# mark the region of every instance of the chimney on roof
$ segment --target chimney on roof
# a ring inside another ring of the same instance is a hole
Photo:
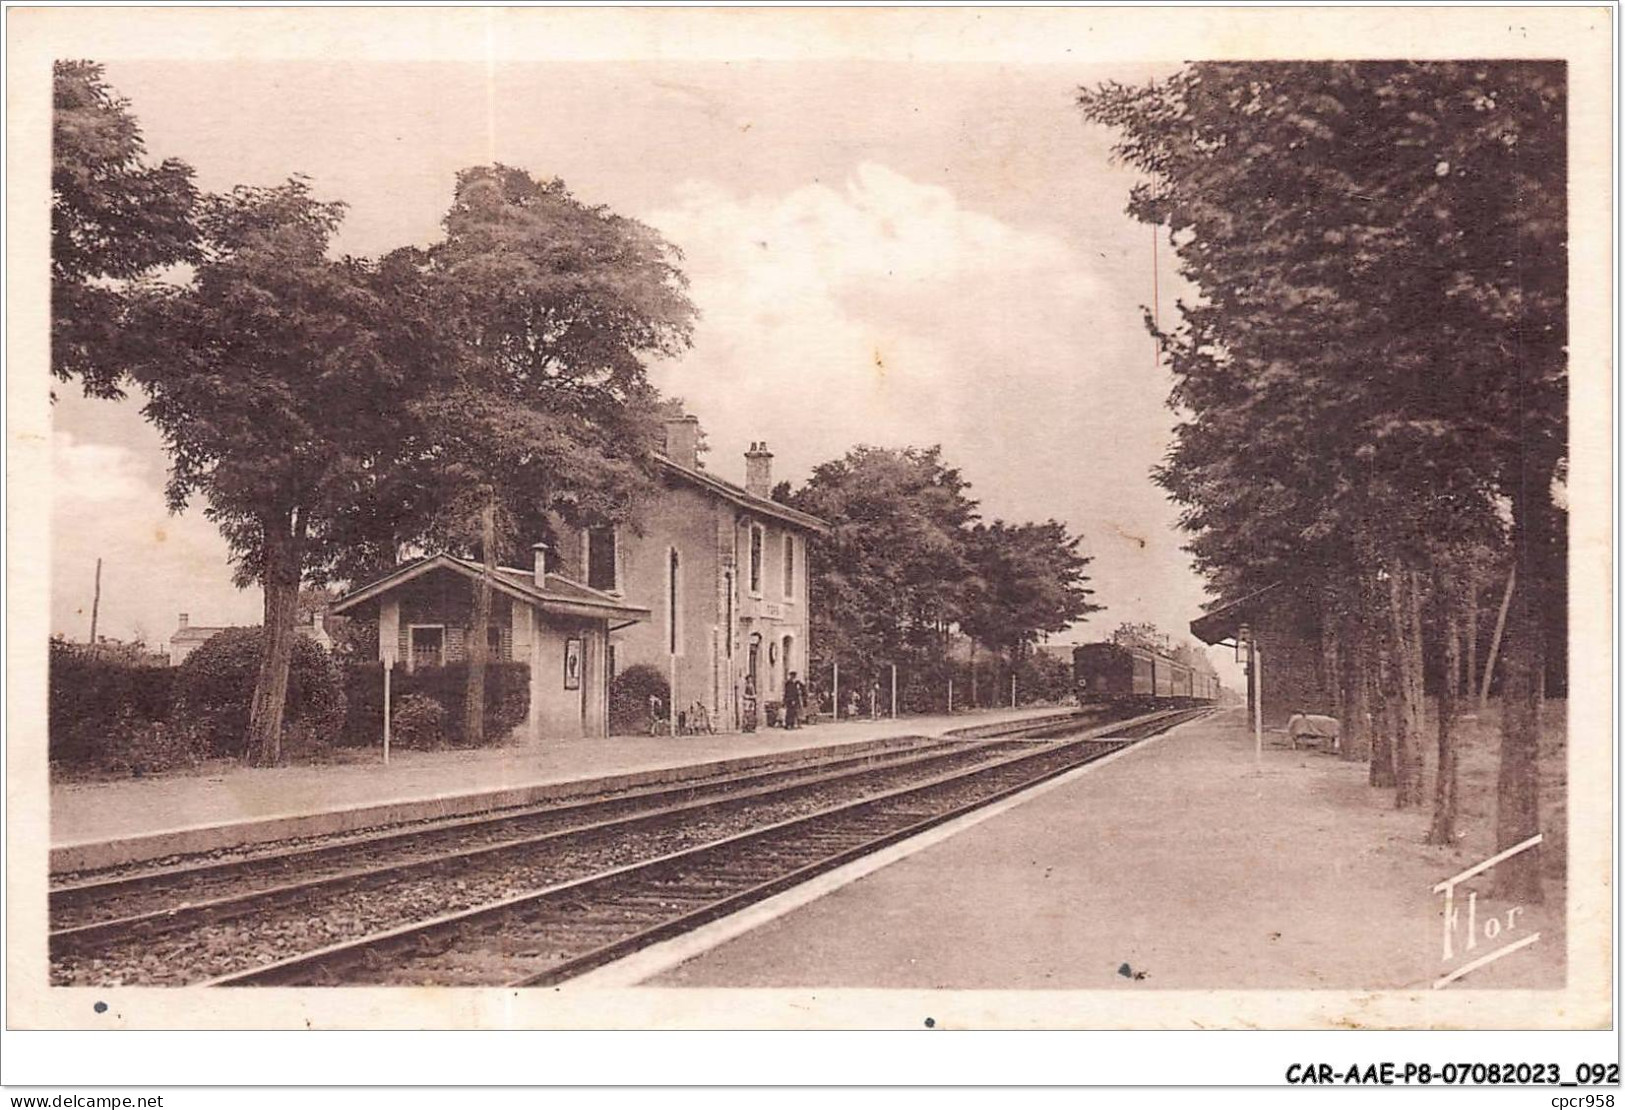
[[[691,415],[667,418],[664,423],[665,433],[664,455],[671,461],[687,469],[698,469],[698,449],[700,430],[698,418]]]
[[[772,454],[768,449],[765,441],[753,442],[745,454],[746,464],[746,477],[745,488],[750,494],[765,499],[770,497],[772,486]]]
[[[185,612],[181,612],[179,615],[179,628],[184,629],[188,627],[189,623],[189,614]]]
[[[532,545],[533,555],[533,576],[534,584],[539,588],[546,588],[548,544],[542,542],[538,542]]]

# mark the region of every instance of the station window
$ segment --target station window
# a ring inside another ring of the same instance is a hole
[[[752,595],[761,597],[763,584],[763,569],[765,537],[762,526],[753,524],[750,529],[749,574],[749,588]]]
[[[787,601],[793,601],[795,596],[795,545],[794,536],[790,534],[785,534],[783,544],[783,598]]]
[[[587,584],[590,588],[611,592],[618,590],[617,555],[617,536],[614,527],[590,528],[587,533]]]

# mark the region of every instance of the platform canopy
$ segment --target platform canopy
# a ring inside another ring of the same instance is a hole
[[[1190,632],[1205,644],[1212,645],[1235,640],[1243,624],[1258,626],[1265,605],[1279,601],[1275,596],[1282,588],[1282,583],[1276,582],[1271,584],[1217,608],[1190,622]]]

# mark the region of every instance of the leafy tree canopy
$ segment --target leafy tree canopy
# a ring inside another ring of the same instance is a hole
[[[105,83],[102,65],[87,61],[57,61],[53,73],[52,228],[51,271],[52,373],[63,382],[78,377],[87,396],[120,398],[125,369],[117,353],[125,283],[165,266],[198,260],[197,233],[193,220],[199,200],[189,165],[171,158],[155,166],[146,163],[143,136],[127,102]]]
[[[982,643],[1018,656],[1043,634],[1059,632],[1102,607],[1087,600],[1093,593],[1084,570],[1092,560],[1077,553],[1081,538],[1071,536],[1060,522],[1052,521],[1013,525],[998,520],[990,525],[976,524],[968,536],[968,546],[977,581],[967,598],[958,621],[961,630]]]

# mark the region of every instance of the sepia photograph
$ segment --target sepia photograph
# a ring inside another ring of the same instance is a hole
[[[1142,9],[9,9],[8,457],[7,1024],[25,1029],[1609,1029],[1613,1026],[1612,8]],[[1459,1083],[1618,1083],[1527,1052]],[[1256,1082],[1343,1083],[1354,1049],[1330,1063]]]

